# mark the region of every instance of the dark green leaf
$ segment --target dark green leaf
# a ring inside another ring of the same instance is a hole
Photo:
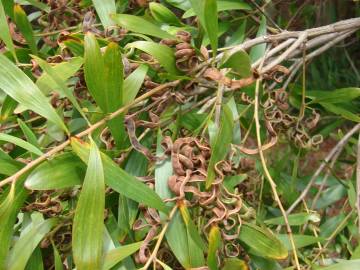
[[[217,54],[218,42],[218,26],[217,5],[217,0],[204,0],[204,12],[203,10],[204,18],[204,27],[209,38],[214,58]]]
[[[34,154],[39,156],[43,154],[42,151],[35,146],[21,139],[11,135],[3,133],[0,133],[0,141],[4,141],[15,144],[16,145]]]

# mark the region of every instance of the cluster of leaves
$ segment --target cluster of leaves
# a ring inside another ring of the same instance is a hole
[[[113,0],[74,1],[0,0],[0,196],[0,269],[147,269],[153,265],[155,269],[265,269],[299,269],[298,261],[305,268],[324,266],[327,270],[355,269],[360,266],[360,249],[357,245],[359,234],[356,227],[355,154],[356,141],[353,137],[347,142],[344,152],[315,183],[322,188],[311,188],[310,195],[297,212],[284,218],[278,208],[277,196],[285,207],[291,206],[305,186],[316,165],[321,162],[323,140],[330,145],[344,137],[344,132],[355,122],[360,122],[359,109],[360,88],[350,87],[330,91],[305,90],[305,84],[292,84],[286,89],[271,90],[271,85],[280,85],[279,74],[283,77],[289,75],[288,62],[261,75],[252,65],[266,55],[266,44],[258,44],[247,52],[240,50],[230,54],[228,50],[248,39],[274,31],[272,18],[258,7],[260,1],[216,0],[117,1]],[[269,170],[258,155],[266,153]],[[275,179],[277,193],[273,194],[271,178]],[[256,142],[268,138],[268,142],[261,146]],[[286,24],[280,16],[277,21],[281,25]],[[272,175],[269,182],[264,178],[268,174]],[[255,128],[260,120],[261,130]],[[336,259],[350,259],[337,263]]]

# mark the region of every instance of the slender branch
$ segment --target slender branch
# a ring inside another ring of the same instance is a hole
[[[156,262],[156,259],[157,253],[159,249],[166,232],[169,225],[172,219],[175,214],[177,209],[177,205],[175,205],[172,209],[170,213],[167,221],[163,227],[159,235],[158,236],[157,241],[153,250],[153,251],[145,265],[141,268],[139,269],[142,270],[147,270],[150,265],[152,262]]]
[[[163,84],[147,92],[143,95],[137,98],[131,103],[122,107],[101,120],[92,125],[87,129],[75,135],[75,137],[81,138],[86,136],[90,134],[98,128],[105,124],[110,120],[127,111],[135,105],[142,101],[163,90],[167,88],[177,86],[180,82],[180,80],[176,80],[168,83]],[[61,151],[70,144],[70,137],[69,139],[45,153],[36,159],[32,161],[13,175],[1,181],[0,182],[0,187],[10,183],[15,182],[24,174],[40,163],[49,158],[55,154]]]
[[[336,153],[342,149],[348,141],[360,128],[360,123],[359,123],[352,128],[337,144],[330,152],[325,158],[324,160],[314,174],[305,188],[300,195],[296,200],[289,208],[285,213],[290,214],[306,196],[317,178],[333,157]]]
[[[356,205],[358,216],[358,230],[360,234],[360,132],[359,135],[357,149],[357,161],[356,174],[357,192],[357,205]]]
[[[254,116],[256,131],[258,149],[262,165],[265,175],[268,180],[271,187],[274,198],[279,207],[282,214],[283,215],[287,230],[287,232],[292,248],[295,261],[296,269],[301,270],[297,254],[295,242],[293,236],[291,227],[288,220],[287,214],[283,206],[276,189],[276,184],[272,178],[271,174],[269,173],[263,151],[260,132],[259,111],[259,92],[260,84],[262,77],[260,76],[256,81],[255,91],[254,108]],[[262,69],[263,61],[260,65],[260,70]]]

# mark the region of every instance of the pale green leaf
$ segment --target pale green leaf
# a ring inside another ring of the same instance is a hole
[[[101,153],[102,163],[103,161],[105,180],[107,185],[117,192],[127,197],[136,201],[157,209],[163,212],[168,213],[168,209],[157,194],[146,185],[134,177],[130,175],[122,169],[105,154]],[[71,143],[72,147],[74,151],[80,158],[84,162],[88,162],[89,152],[89,145],[74,138],[72,138]]]
[[[136,33],[139,33],[164,39],[175,39],[175,37],[167,32],[163,30],[159,27],[151,22],[146,20],[143,18],[138,16],[125,14],[116,14],[111,16],[111,17],[114,21],[115,22],[122,27]]]
[[[104,270],[112,269],[111,268],[124,259],[137,251],[141,246],[143,242],[138,242],[116,248],[109,251],[105,254],[104,263],[104,264],[102,268]]]
[[[233,132],[233,124],[234,126],[233,120],[232,113],[227,105],[223,105],[223,108],[221,113],[220,126],[217,132],[214,143],[212,145],[212,151],[210,161],[209,160],[208,173],[206,182],[206,186],[208,189],[211,185],[215,178],[215,167],[216,163],[224,159],[228,152],[230,144],[232,140]]]
[[[250,57],[253,63],[264,55],[266,47],[266,43],[262,43],[264,44],[259,44],[254,46],[250,51]],[[265,16],[262,16],[260,24],[256,37],[258,37],[266,35],[267,30],[266,27],[266,20]]]
[[[179,73],[176,67],[175,62],[174,51],[170,48],[167,46],[153,42],[147,41],[138,41],[131,43],[127,44],[128,49],[129,48],[136,48],[145,52],[149,54],[159,61],[160,65],[162,65],[166,70],[167,71],[172,74],[179,74]]]
[[[104,227],[105,192],[104,173],[100,153],[95,143],[92,141],[91,143],[87,169],[81,192],[77,204],[74,217],[72,233],[72,244],[74,260],[78,270],[89,269],[100,269],[102,264],[103,231]]]
[[[66,131],[68,130],[65,125],[59,116],[56,112],[51,106],[47,99],[37,86],[32,82],[30,78],[26,76],[23,72],[4,56],[0,54],[0,88],[15,100],[19,103],[24,106],[28,109],[32,110],[51,121]]]
[[[104,28],[107,28],[115,24],[114,23],[111,19],[110,16],[110,15],[116,13],[116,9],[115,0],[92,0],[93,4],[98,15],[100,19],[102,24],[103,24]]]
[[[217,5],[217,0],[204,0],[204,12],[203,10],[204,18],[204,25],[203,25],[206,31],[208,38],[209,38],[214,58],[217,54],[218,42],[218,32],[219,28],[218,24]]]
[[[238,51],[234,53],[230,55],[229,55],[225,52],[223,57],[221,61],[221,68],[230,68],[234,71],[236,72],[242,77],[247,78],[245,77],[249,77],[252,75],[251,66],[251,60],[248,54],[244,51]]]
[[[217,0],[217,12],[229,10],[251,10],[251,7],[246,3],[240,0]],[[182,17],[185,18],[192,17],[190,16],[194,16],[197,14],[193,11],[195,10],[191,8],[192,9],[187,9],[185,13],[184,13]],[[197,1],[200,2],[202,1]]]
[[[130,103],[134,100],[142,85],[148,70],[148,66],[144,65],[140,65],[137,69],[132,72],[124,81],[123,94],[123,104],[125,105]]]
[[[35,146],[21,139],[11,135],[3,133],[0,133],[0,141],[5,141],[11,143],[12,143],[34,154],[39,156],[43,154],[41,150]]]
[[[85,174],[84,166],[82,161],[77,157],[70,153],[64,153],[50,160],[44,162],[34,169],[31,173],[27,178],[25,182],[25,186],[29,189],[34,190],[44,190],[59,189],[71,187],[77,185],[81,185]]]
[[[173,12],[163,5],[155,2],[151,2],[149,5],[150,11],[155,20],[172,25],[179,26],[183,25],[182,24],[180,20],[178,18]]]
[[[5,44],[7,48],[12,54],[15,60],[17,60],[16,52],[15,49],[10,32],[4,8],[2,1],[0,1],[0,38]]]
[[[37,54],[37,52],[38,52],[36,43],[33,30],[25,12],[20,5],[16,4],[14,7],[14,12],[15,22],[17,26],[27,42],[32,52],[32,53]]]
[[[57,224],[58,220],[59,219],[53,218],[47,219],[37,224],[35,224],[19,238],[16,242],[14,246],[10,251],[7,263],[8,267],[7,270],[15,270],[24,269],[26,265],[28,260],[35,249],[40,242],[43,238],[51,229],[53,227]]]
[[[256,226],[251,224],[246,223],[242,225],[239,237],[240,240],[250,247],[252,252],[255,252],[255,254],[266,258],[277,259],[284,259],[288,256],[288,252],[286,248],[280,240],[273,234],[269,231]]]

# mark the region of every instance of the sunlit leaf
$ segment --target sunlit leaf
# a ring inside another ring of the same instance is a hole
[[[217,12],[229,10],[251,10],[251,7],[246,3],[243,2],[245,1],[235,0],[217,0]],[[193,9],[186,9],[186,12],[184,13],[182,17],[185,18],[191,17],[196,15]]]
[[[104,263],[103,267],[101,269],[106,270],[110,269],[125,258],[129,256],[138,250],[143,242],[138,242],[136,243],[135,243],[119,247],[111,250],[105,254]]]
[[[204,0],[204,12],[203,10],[204,18],[204,25],[203,25],[209,38],[214,57],[215,57],[217,53],[218,41],[218,26],[217,5],[217,0]]]
[[[60,189],[70,187],[77,185],[81,185],[85,174],[83,173],[85,172],[83,162],[79,158],[74,155],[70,153],[64,153],[50,160],[44,162],[37,167],[32,172],[27,178],[25,182],[25,186],[29,189],[36,190],[43,190]]]
[[[34,54],[37,54],[37,47],[32,27],[29,21],[25,12],[20,5],[16,4],[14,7],[14,12],[15,22],[20,31],[28,43],[29,46],[31,50]]]
[[[128,104],[134,100],[141,87],[143,83],[148,70],[148,66],[144,65],[140,65],[137,69],[132,72],[124,81],[124,85],[123,90],[124,90],[123,97],[123,103],[124,105]]]
[[[56,112],[51,106],[47,99],[35,84],[18,68],[9,60],[4,56],[0,54],[0,88],[15,100],[19,103],[24,106],[28,109],[32,110],[51,121],[66,131],[68,130],[59,116]]]
[[[170,48],[167,46],[153,42],[145,41],[135,41],[137,42],[129,43],[126,47],[132,48],[136,48],[145,52],[149,54],[159,61],[159,62],[169,73],[174,74],[179,74],[179,73],[176,67],[175,62],[174,51]]]
[[[181,26],[182,23],[181,22],[173,12],[163,5],[155,2],[151,2],[149,5],[150,11],[152,15],[157,21],[167,23],[171,25]]]
[[[176,38],[156,25],[148,21],[141,17],[132,15],[124,14],[117,14],[110,17],[120,26],[133,32],[139,33],[156,37],[163,39],[174,39]]]
[[[33,226],[17,240],[14,246],[11,250],[7,262],[8,267],[7,269],[11,270],[15,270],[24,269],[26,265],[28,260],[35,249],[40,242],[43,238],[51,229],[53,227],[57,224],[58,220],[57,218],[50,218],[52,219],[47,219]]]
[[[82,188],[76,208],[73,224],[72,235],[72,241],[73,255],[78,270],[87,269],[100,269],[102,262],[102,256],[104,220],[105,196],[104,172],[99,150],[94,142],[92,142],[90,148],[88,166]]]
[[[288,255],[287,249],[277,237],[273,234],[267,230],[261,228],[247,223],[242,225],[239,237],[240,240],[250,247],[252,252],[255,252],[255,254],[266,258],[279,259],[285,259]]]
[[[115,24],[114,23],[111,19],[110,16],[110,15],[116,13],[116,9],[115,0],[92,0],[93,4],[98,15],[104,27],[107,28]]]
[[[11,135],[3,133],[0,133],[0,141],[4,141],[15,144],[16,145],[34,154],[39,156],[43,154],[41,150],[35,146],[21,139]]]
[[[220,122],[220,126],[217,132],[214,143],[213,142],[211,156],[208,168],[208,173],[206,183],[206,187],[209,188],[214,180],[215,178],[215,166],[217,163],[225,158],[229,149],[230,144],[232,140],[233,130],[233,119],[232,114],[230,110],[227,105],[224,105],[222,110]]]
[[[208,239],[209,244],[208,249],[207,263],[209,267],[211,270],[215,270],[219,268],[217,266],[218,262],[217,257],[217,252],[218,250],[221,246],[221,236],[219,228],[216,226],[212,226],[209,233],[209,241]]]
[[[23,180],[17,182],[17,184],[7,188],[3,194],[4,200],[0,200],[0,218],[1,222],[0,231],[0,239],[1,243],[0,248],[0,269],[6,269],[6,261],[8,256],[14,229],[14,224],[15,224],[18,213],[23,205],[28,195],[28,193],[23,186]]]
[[[254,46],[250,51],[250,57],[253,63],[264,55],[266,47],[266,43],[262,43],[264,44],[259,44]],[[266,20],[265,16],[262,16],[260,24],[256,37],[258,37],[266,35],[266,30],[267,32],[266,25]]]
[[[140,203],[150,206],[166,213],[168,213],[168,208],[164,204],[158,195],[146,185],[127,173],[122,169],[107,156],[101,152],[101,158],[103,163],[104,169],[105,181],[107,185],[117,192]],[[71,140],[71,144],[75,153],[79,156],[82,161],[87,163],[89,155],[89,145],[74,138]]]
[[[248,54],[244,51],[238,51],[234,53],[230,55],[229,55],[225,53],[223,58],[221,62],[222,62],[221,67],[224,68],[231,68],[232,70],[236,72],[242,77],[247,78],[245,77],[249,77],[252,75],[251,68],[251,60]]]
[[[16,59],[17,61],[17,58],[14,45],[12,39],[10,32],[4,8],[2,1],[0,1],[0,39],[3,40],[7,48],[12,54],[15,60]]]

